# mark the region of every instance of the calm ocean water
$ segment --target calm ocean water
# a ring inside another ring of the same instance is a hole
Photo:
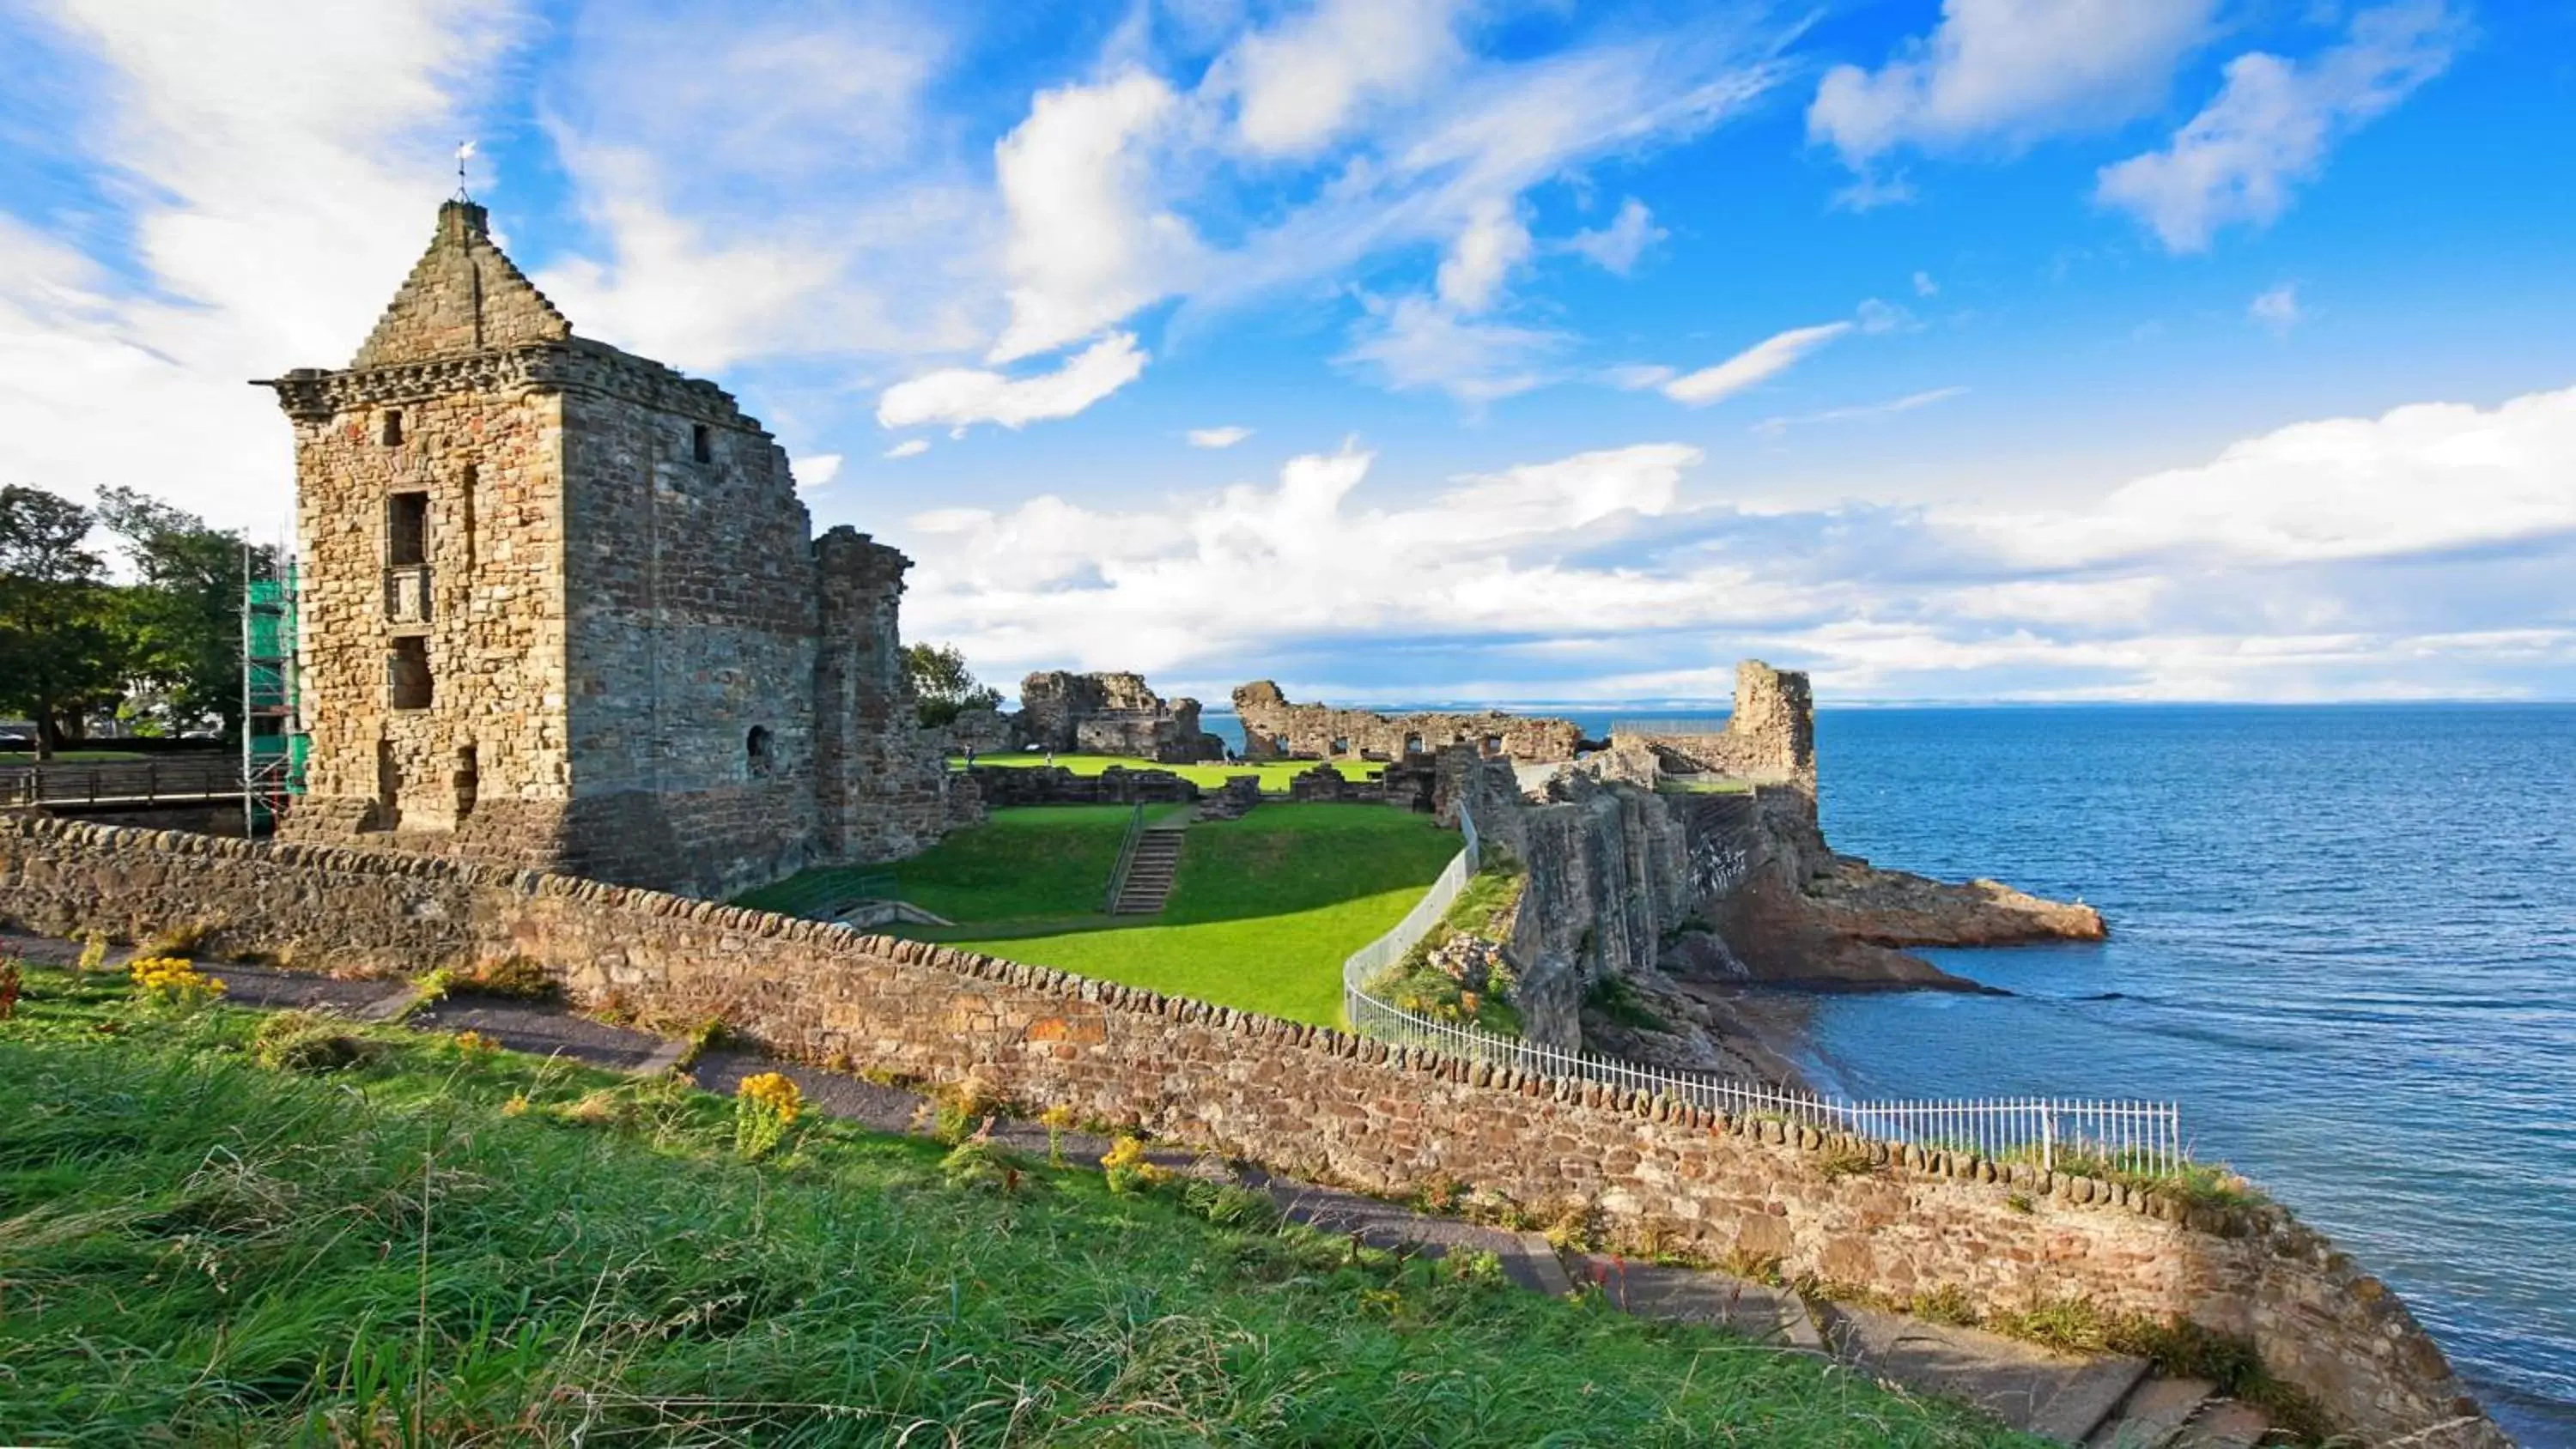
[[[2234,1163],[2397,1287],[2506,1427],[2526,1445],[2576,1449],[2576,706],[1828,708],[1818,720],[1823,819],[1831,842],[1881,864],[1953,879],[1984,875],[2102,908],[2114,932],[2106,945],[1930,952],[1945,968],[2015,993],[2001,997],[1917,993],[1825,998],[1814,1016],[1819,1084],[1866,1095],[2040,1094],[2177,1098],[2201,1156]],[[1239,743],[1239,724],[1228,714],[1207,723]],[[1611,716],[1572,712],[1597,737]]]
[[[1825,711],[1818,724],[1823,817],[1830,841],[1882,864],[1952,878],[1982,874],[2101,907],[2114,931],[2101,947],[1929,952],[1946,968],[2016,993],[2008,998],[1917,994],[1829,999],[1815,1016],[1820,1067],[1845,1090],[1895,1095],[2018,1093],[2179,1098],[2199,1151],[2252,1175],[2398,1288],[2510,1431],[2529,1446],[2576,1446],[2576,706],[2404,706],[2307,708],[2141,707]]]

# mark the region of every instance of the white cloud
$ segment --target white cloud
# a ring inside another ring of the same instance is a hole
[[[1405,98],[1465,59],[1451,31],[1458,6],[1453,0],[1327,0],[1267,31],[1247,35],[1213,68],[1212,89],[1232,92],[1237,99],[1236,137],[1247,150],[1264,156],[1302,156],[1314,152],[1344,133],[1374,102]]]
[[[2248,314],[2255,322],[2278,335],[2284,335],[2304,318],[2295,283],[2282,283],[2255,296],[2248,305]]]
[[[906,596],[907,617],[999,671],[1049,664],[1156,670],[1315,631],[1454,629],[1495,632],[1525,628],[1533,618],[1582,619],[1585,627],[1645,627],[1720,618],[1760,602],[1763,593],[1711,586],[1740,579],[1724,569],[1695,580],[1650,577],[1575,559],[1584,542],[1673,508],[1681,472],[1701,458],[1695,448],[1653,443],[1452,480],[1447,490],[1412,506],[1383,510],[1354,503],[1374,456],[1354,449],[1296,457],[1283,467],[1275,487],[1240,486],[1174,500],[1160,511],[1112,515],[1046,496],[1009,511],[953,510],[913,518],[909,550],[922,560],[919,587]]]
[[[2498,694],[2576,682],[2576,608],[2557,584],[2576,563],[2576,387],[2482,408],[2438,404],[2289,427],[2230,447],[2206,464],[2142,478],[2095,501],[2019,515],[1976,506],[1747,511],[1691,502],[1685,488],[1702,456],[1684,444],[1640,444],[1466,477],[1400,503],[1371,502],[1373,458],[1353,448],[1292,460],[1272,485],[1208,490],[1117,513],[1045,496],[1012,510],[952,509],[911,519],[906,547],[924,562],[906,612],[996,672],[1067,665],[1150,669],[1176,687],[1223,688],[1250,674],[1335,669],[1306,688],[1333,698],[1723,698],[1733,658],[1752,651],[1806,668],[1834,695],[1909,698],[2315,698]]]
[[[1339,360],[1375,373],[1388,387],[1401,391],[1434,386],[1469,404],[1483,404],[1531,390],[1551,380],[1541,361],[1566,341],[1560,334],[1499,323],[1463,320],[1455,311],[1426,296],[1405,296],[1391,300],[1365,297],[1366,315],[1354,332],[1354,343]]]
[[[515,33],[516,14],[503,3],[389,3],[292,13],[125,0],[91,0],[16,22],[12,70],[63,76],[63,112],[46,137],[47,163],[85,167],[103,178],[117,216],[50,214],[39,224],[0,215],[0,477],[85,496],[108,484],[140,486],[218,522],[278,538],[290,517],[291,432],[270,398],[242,384],[292,367],[343,365],[431,235],[437,179],[451,174],[457,136],[472,133],[479,86]],[[74,248],[72,235],[93,246],[107,266]]]
[[[1944,0],[1940,24],[1873,73],[1849,64],[1834,67],[1823,77],[1807,117],[1810,140],[1831,144],[1856,172],[1901,146],[1941,152],[1983,143],[2013,148],[2061,131],[2116,124],[2148,112],[2163,98],[2176,64],[2208,35],[2213,0]]]
[[[959,432],[980,421],[1018,430],[1030,422],[1072,417],[1140,376],[1149,358],[1132,333],[1109,334],[1064,362],[1054,371],[1016,379],[991,369],[944,368],[891,386],[880,397],[876,417],[882,427],[901,428],[927,423],[946,424]]]
[[[1491,307],[1509,274],[1528,259],[1533,249],[1532,237],[1508,198],[1490,198],[1478,204],[1436,272],[1436,292],[1442,304],[1463,316],[1480,313]]]
[[[796,478],[798,491],[818,490],[829,485],[838,477],[844,462],[844,456],[839,454],[820,454],[791,459],[791,472]]]
[[[1925,271],[1917,270],[1912,275],[1912,286],[1916,295],[1921,298],[1930,298],[1937,295],[1939,289],[1933,278]]]
[[[2048,566],[2098,565],[2179,553],[2210,555],[2263,564],[2307,564],[2432,554],[2576,533],[2576,473],[2565,460],[2576,455],[2576,388],[2515,398],[2492,410],[2441,403],[2404,406],[2374,419],[2348,418],[2302,423],[2232,445],[2209,464],[2154,474],[2126,485],[2080,516],[1987,519],[1973,526],[2004,558]]]
[[[1226,425],[1214,427],[1188,430],[1186,437],[1190,446],[1202,449],[1224,449],[1233,447],[1252,436],[1254,430],[1238,425]]]
[[[1624,276],[1631,272],[1646,250],[1669,235],[1667,231],[1653,225],[1649,209],[1634,197],[1626,198],[1613,222],[1605,228],[1579,232],[1565,243],[1568,248],[1614,274]]]
[[[1659,388],[1666,396],[1691,406],[1706,406],[1747,389],[1791,367],[1808,354],[1852,330],[1854,324],[1846,321],[1788,330],[1768,338],[1718,364],[1667,380]]]
[[[1753,425],[1750,431],[1775,438],[1795,427],[1828,422],[1852,420],[1910,412],[1966,394],[1970,390],[1963,386],[1951,386],[1913,393],[1881,403],[1838,407],[1800,415],[1771,417]]]
[[[914,438],[899,442],[885,450],[881,456],[888,460],[899,460],[919,456],[929,451],[931,445],[926,439]]]
[[[1677,375],[1677,369],[1661,364],[1628,363],[1614,366],[1600,374],[1600,380],[1621,390],[1640,391],[1658,388]]]
[[[2463,25],[2443,0],[2403,0],[2357,13],[2345,41],[2302,64],[2257,51],[2230,61],[2219,96],[2175,133],[2168,147],[2107,166],[2098,174],[2097,200],[2138,215],[2170,252],[2204,251],[2220,227],[2236,223],[2265,226],[2282,214],[2295,187],[2320,175],[2328,151],[2340,137],[2390,109],[2446,67],[2462,39]]]
[[[1026,119],[995,147],[996,174],[1011,226],[1006,253],[1011,321],[985,359],[996,364],[1044,352],[1091,336],[1158,298],[1185,287],[1199,246],[1187,222],[1149,202],[1149,159],[1156,134],[1176,110],[1177,96],[1166,81],[1144,70],[1130,70],[1107,82],[1039,92]]]

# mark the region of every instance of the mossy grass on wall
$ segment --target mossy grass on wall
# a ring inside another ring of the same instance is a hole
[[[734,1105],[666,1079],[646,1083],[389,1028],[350,1028],[368,1048],[340,1062],[262,1068],[250,1053],[258,1018],[220,1005],[180,1023],[132,1014],[121,982],[33,968],[20,1014],[0,1027],[0,1080],[12,1085],[12,1125],[0,1139],[0,1199],[10,1220],[10,1313],[0,1316],[0,1424],[28,1442],[660,1444],[1022,1443],[1416,1445],[1517,1443],[1970,1446],[2026,1443],[1954,1407],[1899,1397],[1808,1358],[1499,1287],[1490,1259],[1403,1260],[1278,1224],[1244,1197],[1177,1182],[1117,1193],[1087,1161],[1064,1167],[875,1134],[800,1112],[753,1161],[737,1149]]]

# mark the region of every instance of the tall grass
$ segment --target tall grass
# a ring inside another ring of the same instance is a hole
[[[0,1044],[0,1439],[51,1444],[1188,1444],[1301,1445],[1586,1444],[1975,1445],[2009,1437],[1949,1408],[1899,1399],[1829,1367],[1699,1330],[1653,1326],[1228,1214],[1229,1227],[1191,1214],[1181,1192],[1115,1196],[1092,1170],[1042,1168],[942,1181],[939,1146],[807,1120],[767,1162],[733,1157],[727,1105],[708,1096],[372,1028],[358,1065],[319,1075],[263,1070],[246,1057],[247,1014],[220,1007],[193,1022],[97,1030],[119,1007],[46,975]]]

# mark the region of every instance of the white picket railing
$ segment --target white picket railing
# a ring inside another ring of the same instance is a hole
[[[1505,1071],[1594,1083],[1616,1090],[1638,1090],[1732,1115],[1766,1116],[1823,1130],[2004,1161],[2027,1157],[2047,1171],[2069,1162],[2153,1175],[2176,1174],[2191,1161],[2176,1103],[2048,1098],[1989,1098],[1942,1100],[1847,1100],[1787,1089],[1754,1080],[1672,1070],[1582,1051],[1570,1051],[1412,1014],[1368,994],[1366,984],[1400,959],[1439,922],[1474,873],[1481,851],[1472,820],[1462,808],[1459,818],[1465,846],[1401,923],[1345,960],[1345,1013],[1354,1032],[1400,1045],[1423,1047]]]

